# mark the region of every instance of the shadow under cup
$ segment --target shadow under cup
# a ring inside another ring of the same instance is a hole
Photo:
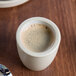
[[[55,23],[54,24],[51,20],[41,17],[35,17],[28,19],[23,22],[19,27],[16,33],[16,37],[17,45],[19,56],[24,65],[28,68],[35,71],[39,71],[43,70],[49,66],[51,64],[55,57],[57,53],[61,39],[60,31],[59,30]],[[53,40],[50,41],[49,39],[49,44],[46,49],[40,52],[31,51],[30,49],[26,48],[26,45],[24,48],[24,45],[22,41],[21,40],[21,36],[22,32],[26,29],[26,30],[30,28],[29,27],[32,25],[30,24],[41,24],[48,28],[50,30],[51,34],[50,40],[51,39]]]

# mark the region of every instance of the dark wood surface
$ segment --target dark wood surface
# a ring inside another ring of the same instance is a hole
[[[4,64],[5,65],[10,69],[13,74],[13,76],[76,76],[76,0],[29,0],[31,1],[20,6],[11,8],[4,9],[0,9],[0,64]],[[17,51],[16,45],[16,41],[15,34],[16,36],[16,31],[20,23],[26,19],[35,16],[40,16],[48,18],[55,22],[58,26],[61,32],[62,38],[60,46],[59,51],[55,59],[49,67],[43,71],[39,72],[35,72],[30,70],[23,66],[23,65],[19,58]]]

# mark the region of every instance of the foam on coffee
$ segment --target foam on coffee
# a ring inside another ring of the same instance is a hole
[[[30,25],[27,29],[25,27],[25,31],[24,29],[21,34],[21,39],[23,46],[31,51],[37,52],[41,52],[46,50],[51,44],[53,41],[54,36],[53,35],[52,31],[50,30],[51,29],[46,26],[47,25],[40,24],[34,24]]]

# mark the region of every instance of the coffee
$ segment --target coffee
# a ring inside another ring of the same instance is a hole
[[[34,24],[30,25],[27,29],[25,28],[21,33],[21,39],[23,46],[31,51],[37,52],[41,52],[44,51],[52,44],[54,36],[53,35],[52,30],[51,32],[50,28],[43,24]]]

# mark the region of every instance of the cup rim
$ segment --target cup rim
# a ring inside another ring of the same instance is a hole
[[[22,51],[27,54],[31,56],[37,57],[41,57],[46,56],[52,53],[56,50],[58,50],[59,45],[61,40],[61,35],[59,29],[55,23],[48,19],[43,17],[33,17],[31,18],[30,18],[22,22],[18,28],[16,32],[16,37],[17,45],[20,47],[21,51]],[[24,26],[26,26],[24,25],[30,21],[32,20],[36,20],[37,21],[38,20],[43,21],[50,24],[50,25],[54,30],[56,34],[56,38],[54,43],[51,48],[46,50],[43,52],[36,52],[30,51],[30,50],[25,48],[21,43],[20,36],[19,38],[21,30],[21,28]]]

